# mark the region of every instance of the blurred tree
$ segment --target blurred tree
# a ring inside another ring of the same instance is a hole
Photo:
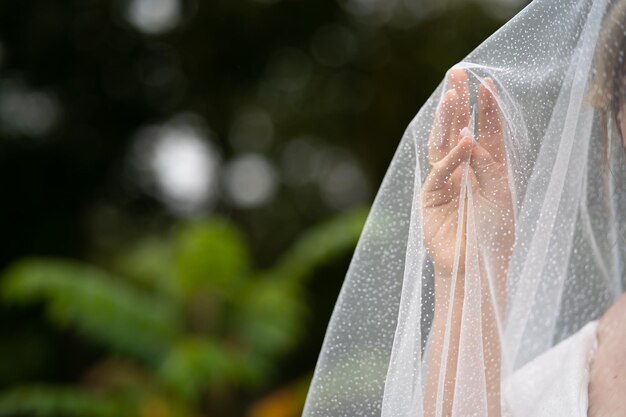
[[[216,218],[189,222],[178,227],[172,240],[149,238],[125,249],[112,259],[107,269],[76,261],[48,258],[26,258],[8,267],[2,279],[1,294],[7,304],[44,303],[46,318],[56,326],[72,329],[105,349],[99,360],[87,368],[76,386],[26,385],[9,389],[0,395],[0,415],[73,416],[222,416],[242,413],[245,406],[236,397],[270,379],[279,358],[296,345],[307,327],[309,307],[302,287],[313,270],[353,248],[363,225],[365,210],[356,210],[317,227],[304,234],[270,269],[256,269],[252,263],[248,246],[241,232],[230,223]],[[301,403],[302,397],[290,400]]]

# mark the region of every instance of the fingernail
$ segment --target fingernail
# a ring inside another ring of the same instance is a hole
[[[493,93],[495,94],[496,92],[496,87],[494,82],[492,78],[491,77],[487,77],[484,79],[484,83],[487,88]]]

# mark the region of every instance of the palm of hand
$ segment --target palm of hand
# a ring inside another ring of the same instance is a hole
[[[439,107],[429,141],[429,158],[432,168],[424,183],[422,212],[425,243],[437,272],[450,277],[455,267],[454,261],[458,257],[458,273],[464,273],[466,242],[468,236],[487,249],[493,260],[508,260],[514,239],[514,221],[513,206],[504,151],[504,140],[499,111],[494,95],[495,87],[489,79],[479,86],[478,96],[479,100],[478,143],[461,130],[469,125],[469,96],[467,75],[464,70],[456,69],[450,72],[449,83],[452,87],[445,95]],[[468,201],[471,197],[473,214],[469,220],[470,230],[476,230],[477,234],[468,234]],[[465,180],[469,182],[470,196],[465,196],[461,191]],[[463,205],[460,198],[465,198]]]

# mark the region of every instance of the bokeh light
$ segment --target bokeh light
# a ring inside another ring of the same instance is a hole
[[[30,88],[21,81],[16,79],[5,79],[0,84],[0,128],[13,135],[21,135],[33,137],[40,137],[48,133],[58,121],[61,111],[59,102],[51,93]]]
[[[289,141],[283,150],[281,157],[282,176],[286,184],[295,187],[301,186],[315,180],[315,167],[313,161],[315,154],[315,144],[319,139],[309,136],[300,136]]]
[[[211,205],[216,197],[219,165],[219,157],[206,132],[197,124],[197,116],[180,115],[163,124],[145,127],[138,132],[136,139],[135,161],[144,174],[143,183],[155,188],[158,197],[162,199],[173,212],[181,214],[196,214],[206,211]]]
[[[149,34],[160,34],[174,29],[179,23],[182,17],[182,9],[181,0],[129,0],[126,13],[127,20],[137,29]]]
[[[261,205],[266,203],[273,197],[277,187],[277,180],[275,170],[269,161],[261,155],[257,154],[244,154],[229,163],[225,170],[225,186],[228,194],[235,205],[245,208],[249,208]]]
[[[331,167],[329,171],[320,179],[320,186],[324,200],[329,207],[339,210],[345,209],[366,202],[369,196],[369,184],[361,168],[355,163],[351,161],[342,161]]]

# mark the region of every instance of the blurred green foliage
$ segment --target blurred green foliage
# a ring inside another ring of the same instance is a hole
[[[0,415],[75,416],[142,416],[146,407],[158,407],[166,416],[225,415],[232,410],[237,392],[258,386],[275,371],[276,358],[294,347],[307,327],[307,301],[302,287],[315,269],[352,250],[362,228],[366,211],[360,208],[307,231],[271,268],[258,269],[253,265],[244,235],[232,224],[222,219],[212,218],[187,222],[177,227],[171,239],[143,240],[120,252],[106,268],[76,261],[50,258],[27,258],[14,263],[5,271],[0,287],[3,302],[13,304],[44,303],[46,318],[55,326],[72,329],[103,348],[102,357],[87,370],[81,384],[74,387],[30,385],[14,388],[0,394]]]
[[[345,212],[372,199],[407,124],[443,77],[443,73],[492,33],[519,7],[509,0],[496,7],[498,0],[388,0],[18,0],[0,0],[0,255],[0,391],[0,415],[9,416],[215,416],[284,417],[297,415],[364,214]],[[172,208],[155,187],[154,174],[139,162],[149,152],[139,146],[140,132],[181,120],[200,121],[200,139],[212,148],[219,166],[214,174],[215,197],[191,219]],[[261,205],[242,208],[228,195],[225,175],[232,162],[251,155],[267,164],[273,174],[274,194]],[[149,31],[128,14],[136,4],[148,5],[143,21],[159,20],[157,9],[179,4],[179,15],[167,30]],[[390,5],[399,7],[388,17]]]

